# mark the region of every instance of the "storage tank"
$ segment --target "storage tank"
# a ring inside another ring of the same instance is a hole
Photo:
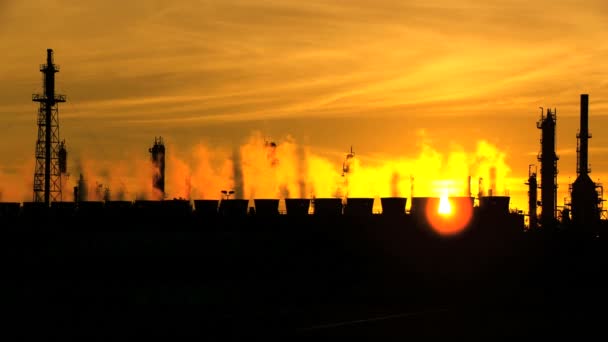
[[[371,216],[373,213],[373,208],[374,198],[347,198],[345,207],[344,208],[344,215],[351,216]]]
[[[285,204],[287,212],[287,215],[292,216],[303,216],[309,214],[310,203],[310,199],[302,198],[285,198]]]
[[[279,199],[254,199],[255,213],[258,216],[274,216],[279,214],[279,209],[278,211],[279,203]]]
[[[243,199],[229,199],[225,200],[221,200],[219,210],[222,216],[229,217],[239,217],[246,216],[248,207],[249,200]]]
[[[317,198],[313,200],[314,206],[314,216],[338,216],[342,214],[342,199],[338,198]]]
[[[401,197],[381,197],[382,214],[386,216],[401,216],[405,215],[405,210],[407,202],[407,198]]]

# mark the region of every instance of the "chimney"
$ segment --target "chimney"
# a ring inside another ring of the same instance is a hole
[[[580,140],[579,153],[579,160],[578,162],[579,166],[577,171],[579,175],[584,175],[589,173],[588,166],[588,139],[590,138],[588,130],[588,105],[589,101],[588,94],[581,94],[580,111],[580,129],[579,136]]]

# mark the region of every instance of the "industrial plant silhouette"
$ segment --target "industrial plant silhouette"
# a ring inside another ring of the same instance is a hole
[[[33,291],[25,303],[48,300],[74,302],[80,299],[105,305],[83,309],[96,319],[80,321],[79,330],[111,336],[113,330],[100,328],[98,317],[109,315],[120,320],[136,315],[128,328],[137,334],[148,329],[169,334],[236,335],[279,334],[344,336],[362,334],[381,335],[484,336],[595,332],[606,297],[603,276],[606,264],[607,221],[601,219],[603,189],[589,177],[589,94],[580,95],[580,130],[577,136],[577,178],[570,188],[570,202],[559,212],[556,205],[558,162],[555,140],[558,111],[542,108],[537,126],[541,131],[540,182],[535,167],[529,168],[528,213],[509,210],[510,198],[492,193],[471,195],[469,176],[468,195],[449,198],[450,215],[441,216],[442,197],[381,197],[382,214],[373,213],[374,198],[355,198],[346,194],[333,198],[254,198],[252,204],[234,189],[225,189],[218,200],[189,198],[167,199],[165,188],[166,150],[162,137],[155,137],[148,151],[154,172],[150,181],[157,197],[132,201],[88,200],[86,176],[81,175],[72,197],[62,192],[68,159],[67,146],[59,134],[58,104],[66,101],[66,96],[55,94],[55,73],[59,72],[49,48],[45,65],[39,69],[44,74],[43,94],[31,98],[39,104],[32,203],[0,203],[0,223],[9,236],[11,256],[22,266],[45,273],[51,268],[70,290]],[[354,152],[352,146],[341,168],[346,182]],[[44,327],[52,330],[57,322],[52,318]],[[143,285],[132,279],[147,279]]]

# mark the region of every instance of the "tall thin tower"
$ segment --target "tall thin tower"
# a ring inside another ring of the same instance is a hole
[[[33,94],[32,101],[40,103],[37,122],[38,128],[38,135],[35,153],[36,162],[33,189],[35,202],[44,202],[47,206],[53,201],[58,201],[62,200],[61,170],[59,152],[62,146],[60,146],[58,108],[57,104],[66,101],[66,96],[55,94],[55,73],[59,72],[59,67],[53,63],[53,49],[47,49],[47,63],[40,66],[40,70],[43,74],[43,94]]]
[[[547,109],[546,115],[543,115],[543,110],[541,107],[541,117],[537,124],[537,128],[541,130],[541,152],[537,158],[541,163],[541,216],[540,223],[543,228],[554,228],[556,221],[557,179],[557,162],[559,158],[556,154],[556,141],[555,137],[556,123],[556,110]]]

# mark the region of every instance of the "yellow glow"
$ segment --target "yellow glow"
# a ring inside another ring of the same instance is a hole
[[[448,198],[448,194],[446,190],[443,195],[440,198],[439,206],[438,209],[438,213],[441,215],[447,216],[452,214],[452,207]]]

